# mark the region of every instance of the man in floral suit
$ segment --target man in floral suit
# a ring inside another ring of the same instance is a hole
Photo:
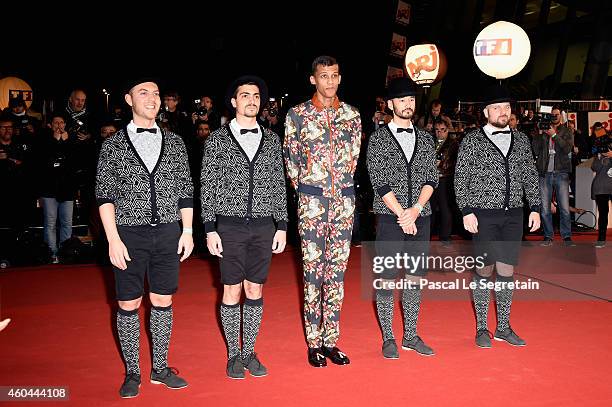
[[[345,365],[350,363],[349,358],[336,347],[340,332],[339,327],[340,312],[344,295],[343,280],[349,257],[355,199],[353,179],[360,149],[361,131],[361,122],[358,110],[339,100],[336,94],[341,78],[337,61],[331,56],[319,56],[313,61],[310,82],[315,85],[316,91],[312,99],[290,109],[286,117],[284,151],[288,174],[298,194],[299,231],[302,243],[305,301],[304,314],[309,363],[315,367],[326,367],[326,356],[335,364]]]

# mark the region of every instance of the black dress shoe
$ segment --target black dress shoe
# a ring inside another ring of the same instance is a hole
[[[319,368],[328,366],[325,357],[322,352],[321,348],[309,348],[308,351],[308,361],[311,366]]]
[[[330,359],[334,364],[341,365],[345,365],[350,364],[349,358],[341,351],[336,347],[330,348],[323,346],[321,349],[322,354]]]

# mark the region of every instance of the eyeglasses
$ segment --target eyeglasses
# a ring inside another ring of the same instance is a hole
[[[13,129],[13,126],[9,126],[11,125],[7,126],[0,126],[0,128],[7,129]]]

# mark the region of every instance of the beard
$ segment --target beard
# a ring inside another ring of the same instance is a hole
[[[414,115],[414,110],[409,108],[408,108],[401,111],[394,111],[395,115],[400,118],[403,119],[412,119]]]
[[[504,115],[501,116],[499,116],[496,121],[489,121],[489,125],[490,124],[495,127],[504,129],[508,125],[509,121],[509,117]]]

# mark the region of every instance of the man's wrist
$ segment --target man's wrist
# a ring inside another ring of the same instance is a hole
[[[183,227],[182,232],[184,234],[191,234],[189,235],[193,234],[193,228],[189,227]]]
[[[423,207],[420,203],[416,202],[418,203],[416,203],[412,206],[417,209],[419,214],[421,213],[424,208]]]

